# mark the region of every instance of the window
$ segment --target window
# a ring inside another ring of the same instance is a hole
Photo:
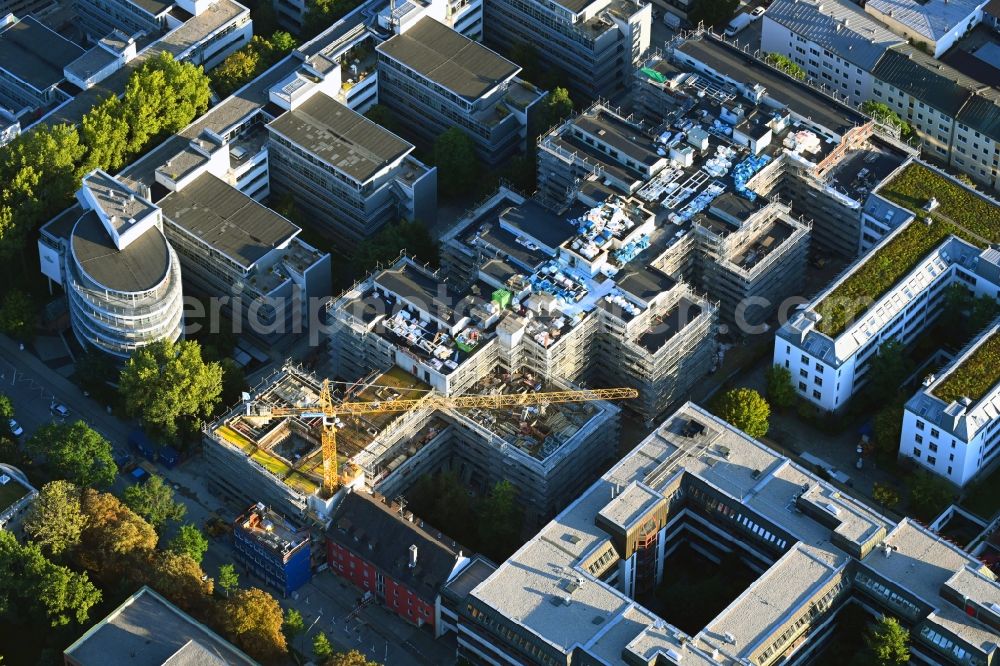
[[[916,426],[918,430],[924,430],[925,426],[924,422],[920,420],[916,420]]]
[[[809,375],[807,370],[803,369],[800,369],[800,376],[804,378],[808,378]]]
[[[824,367],[821,363],[817,362],[815,365],[816,372],[817,371],[822,373],[823,372],[825,368]]]
[[[809,361],[809,357],[804,355],[802,355],[801,358],[801,362],[808,365]]]
[[[921,451],[922,450],[914,448],[913,453],[914,457],[919,458],[921,457]]]
[[[933,452],[937,452],[938,448],[937,444],[933,443],[932,442],[929,446],[930,451]]]
[[[920,435],[915,435],[915,439],[916,443],[921,444],[924,442],[923,437]]]
[[[815,389],[812,393],[812,394],[815,399],[820,400],[821,398],[821,392],[816,390]]]
[[[928,464],[933,465],[937,464],[936,463],[936,457],[932,456],[928,456],[927,459]]]
[[[931,437],[932,437],[936,438],[940,436],[940,432],[936,429],[931,428]]]
[[[822,382],[822,378],[817,376],[817,377],[814,378],[814,383],[819,386],[822,386],[823,380]]]
[[[805,391],[807,388],[806,384],[803,382],[799,382],[798,385],[799,390],[801,391]]]

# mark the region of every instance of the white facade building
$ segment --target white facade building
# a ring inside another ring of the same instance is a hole
[[[1000,324],[995,324],[985,331],[938,376],[929,378],[922,389],[905,404],[899,454],[914,460],[934,473],[945,477],[957,485],[964,486],[980,471],[992,463],[1000,451],[1000,368],[988,359],[1000,343]],[[969,387],[969,373],[976,373],[982,380],[979,387]],[[985,391],[980,395],[964,395],[974,391]],[[992,377],[992,385],[988,385],[988,377]]]
[[[940,57],[962,37],[983,20],[983,9],[989,0],[933,0],[929,2],[918,0],[869,0],[863,5],[866,12],[888,26],[892,31],[919,47],[924,48],[936,58]]]
[[[882,345],[894,339],[909,345],[939,317],[947,286],[960,282],[977,296],[996,297],[1000,286],[1000,252],[980,247],[953,235],[938,236],[913,225],[926,225],[925,219],[910,215],[909,219],[898,226],[778,330],[775,341],[774,364],[789,368],[793,385],[801,396],[823,409],[833,411],[842,408],[853,394],[865,384],[870,363]],[[873,262],[899,261],[901,246],[911,246],[916,243],[928,244],[927,251],[883,293],[868,292],[863,297],[872,299],[870,304],[842,322],[824,321],[824,312],[830,318],[841,309],[856,310],[860,282],[870,279],[865,267]],[[877,208],[870,201],[862,218],[867,232],[872,231],[873,210],[885,210],[895,223],[904,213],[900,208],[887,205]],[[911,168],[930,169],[910,161],[895,173]],[[953,188],[965,187],[952,180]],[[944,179],[943,173],[930,171]]]
[[[761,52],[781,54],[791,59],[804,69],[811,80],[832,90],[855,106],[872,97],[873,81],[871,71],[886,49],[904,41],[847,0],[776,0],[762,17]]]

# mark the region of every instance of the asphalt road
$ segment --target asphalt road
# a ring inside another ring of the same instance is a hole
[[[267,588],[286,607],[295,607],[302,612],[308,631],[295,641],[295,648],[311,656],[311,641],[316,632],[324,631],[336,648],[341,650],[358,649],[382,664],[454,664],[455,639],[434,640],[427,630],[417,628],[379,607],[371,606],[363,609],[348,625],[344,622],[362,592],[327,570],[314,576],[311,582],[299,590],[297,598],[281,599],[275,590]],[[82,419],[112,443],[116,453],[128,453],[127,436],[137,425],[109,414],[104,406],[84,395],[77,386],[48,367],[28,351],[23,351],[7,337],[0,335],[0,391],[10,396],[18,422],[24,430],[22,441],[32,435],[38,428],[55,420],[50,411],[51,401],[58,401],[70,410],[69,421]],[[209,516],[219,515],[230,521],[244,508],[226,504],[212,494],[200,473],[203,458],[196,456],[171,470],[150,464],[175,490],[175,497],[188,508],[184,521],[203,527]],[[215,576],[220,565],[236,561],[229,537],[209,538],[210,547],[201,566],[209,576]],[[237,564],[241,587],[262,585]],[[120,474],[112,491],[119,496],[129,482]],[[170,539],[169,530],[162,538]]]

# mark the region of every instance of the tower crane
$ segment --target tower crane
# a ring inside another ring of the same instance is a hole
[[[496,409],[553,403],[571,403],[604,400],[620,400],[638,397],[638,391],[630,388],[588,389],[545,392],[446,396],[430,394],[417,399],[402,399],[387,401],[363,401],[335,403],[331,397],[329,380],[324,380],[317,405],[305,407],[271,407],[263,406],[254,411],[252,415],[267,417],[300,416],[306,418],[323,418],[321,439],[323,480],[322,491],[325,497],[330,497],[337,490],[337,463],[336,423],[340,416],[355,416],[367,414],[406,412],[416,408],[443,409],[464,409],[471,408]]]

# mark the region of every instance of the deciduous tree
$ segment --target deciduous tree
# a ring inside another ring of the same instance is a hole
[[[82,142],[88,148],[84,161],[83,172],[98,169],[116,172],[124,165],[128,154],[129,120],[124,116],[122,102],[116,95],[110,95],[82,117],[80,129]]]
[[[899,340],[892,339],[882,344],[876,355],[872,360],[869,372],[869,384],[872,395],[884,400],[890,399],[901,391],[901,385],[913,371],[913,364],[906,352],[906,348]]]
[[[370,660],[362,653],[356,650],[352,650],[348,652],[334,654],[325,662],[324,666],[380,666],[378,662]]]
[[[238,592],[222,604],[223,617],[222,621],[226,632],[238,646],[254,658],[265,663],[282,659],[287,652],[287,644],[282,629],[284,619],[280,605],[271,595],[257,588],[249,588]]]
[[[136,552],[150,551],[155,548],[158,538],[153,527],[110,493],[103,493],[85,488],[81,494],[81,509],[86,519],[86,524],[81,534],[80,547],[77,551],[77,561],[85,568],[93,572],[103,580],[114,580],[122,576],[129,564],[125,559]]]
[[[321,663],[333,656],[334,652],[333,648],[325,632],[319,631],[314,636],[312,642],[312,647],[313,653]]]
[[[713,401],[713,410],[716,415],[752,437],[760,438],[767,434],[769,426],[770,407],[766,400],[755,390],[741,387],[727,391]]]
[[[80,489],[68,481],[58,480],[45,484],[32,504],[24,521],[24,530],[31,540],[51,555],[58,556],[73,549],[79,544],[82,533],[87,524],[87,519],[82,510],[81,504]]]
[[[152,586],[187,612],[199,612],[203,609],[214,589],[214,582],[206,576],[199,564],[188,555],[177,553],[171,550],[151,550],[141,554],[145,556],[143,562],[146,566],[132,570],[139,577],[135,582]]]
[[[188,555],[193,560],[200,565],[209,546],[208,541],[198,528],[192,524],[185,524],[180,527],[177,534],[169,541],[168,548],[175,553]]]
[[[229,595],[239,587],[239,577],[233,564],[229,563],[220,565],[216,582],[219,587],[225,591],[227,599]]]
[[[40,428],[26,443],[26,448],[31,455],[37,457],[44,456],[48,466],[56,477],[67,479],[78,486],[109,487],[113,482],[118,470],[113,458],[111,444],[80,419],[72,424],[51,423]]]
[[[879,666],[896,666],[907,663],[910,659],[909,644],[909,632],[894,618],[883,615],[877,623],[869,629],[866,639],[867,644],[874,654]]]
[[[893,487],[884,484],[876,483],[873,486],[872,496],[875,501],[884,507],[889,508],[895,507],[900,501],[900,495]]]
[[[505,561],[521,544],[521,532],[523,525],[523,513],[517,501],[517,493],[515,488],[508,480],[501,480],[494,485],[479,506],[478,518],[480,546],[487,555],[497,561]]]
[[[146,425],[170,438],[176,437],[180,419],[200,419],[209,416],[219,400],[222,388],[222,367],[217,363],[206,363],[202,360],[200,346],[194,341],[173,342],[168,340],[161,340],[136,351],[126,364],[120,376],[119,389],[129,413],[140,418]]]
[[[296,609],[290,607],[286,609],[283,624],[283,630],[287,641],[291,642],[295,637],[304,631],[305,627],[305,622],[300,612]]]
[[[767,370],[766,381],[766,386],[767,396],[771,404],[781,409],[785,409],[794,405],[796,398],[796,392],[792,384],[790,371],[785,367],[778,365],[773,365]]]
[[[33,337],[38,310],[34,301],[25,293],[18,289],[9,289],[0,304],[0,331],[8,335],[16,340],[27,341]]]
[[[438,136],[434,143],[434,163],[438,170],[438,188],[447,197],[457,197],[474,190],[480,176],[481,166],[475,151],[475,145],[471,138],[458,127],[452,127]]]
[[[152,475],[145,483],[133,485],[126,488],[123,494],[124,503],[137,514],[150,523],[155,529],[159,530],[169,521],[178,521],[183,518],[186,513],[186,506],[174,500],[174,491],[159,475]]]

